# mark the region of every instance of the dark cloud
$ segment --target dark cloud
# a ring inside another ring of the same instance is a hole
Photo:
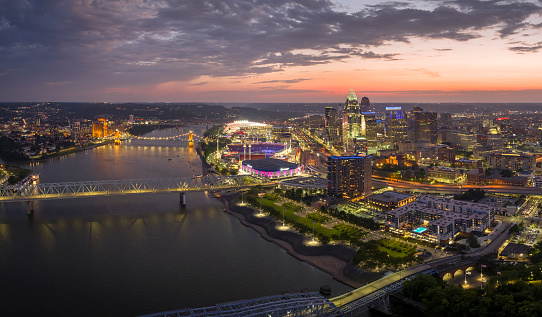
[[[529,53],[538,52],[541,48],[542,50],[542,42],[539,42],[534,44],[530,44],[522,42],[517,42],[513,43],[518,45],[509,47],[509,50],[513,51],[517,53]]]
[[[357,54],[360,56],[365,57],[363,58],[376,59],[395,60],[397,59],[395,57],[399,55],[400,54],[377,54],[371,51],[366,51],[368,52],[364,52]]]
[[[190,84],[188,85],[195,86],[202,86],[207,84],[208,82],[209,81],[205,81],[203,82],[202,82]]]
[[[0,0],[0,73],[8,75],[0,76],[0,95],[27,93],[47,88],[49,92],[65,90],[66,86],[45,84],[69,82],[73,94],[122,85],[144,85],[173,81],[188,81],[203,75],[214,76],[242,76],[282,71],[286,67],[322,64],[354,58],[377,58],[392,60],[400,57],[396,54],[380,54],[377,46],[394,41],[407,42],[412,38],[466,41],[480,36],[478,32],[496,27],[499,36],[505,37],[536,26],[526,22],[529,16],[541,11],[541,5],[523,1],[475,0],[430,1],[437,4],[435,9],[418,9],[406,2],[386,2],[352,14],[341,11],[329,0],[239,0],[235,1],[215,0],[105,0],[83,1],[61,0]]]
[[[282,80],[272,80],[257,82],[254,84],[258,84],[279,83],[296,83],[308,80],[311,80],[307,78],[296,78],[298,79]]]

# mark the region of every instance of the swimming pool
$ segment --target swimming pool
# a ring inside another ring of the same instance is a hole
[[[423,227],[419,227],[415,229],[414,228],[413,232],[418,233],[422,233],[428,229]]]

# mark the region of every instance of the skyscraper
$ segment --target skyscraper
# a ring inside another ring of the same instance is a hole
[[[339,131],[339,123],[337,113],[337,109],[330,107],[326,107],[325,110],[324,124],[325,126],[325,138],[328,143],[333,143],[338,141]]]
[[[405,113],[404,112],[401,107],[386,107],[386,124],[387,136],[395,143],[399,142],[407,137],[407,133],[408,125]]]
[[[371,156],[329,156],[327,159],[327,169],[328,191],[329,194],[335,197],[349,196],[349,198],[362,196],[367,197],[372,193],[372,180],[371,176],[372,172],[371,160]]]
[[[347,143],[347,139],[349,139],[361,136],[361,110],[357,98],[355,91],[351,88],[348,93],[343,112],[343,142]]]
[[[368,97],[364,96],[361,100],[360,105],[361,112],[367,112],[371,111],[371,105]]]
[[[432,144],[437,144],[437,113],[435,112],[414,111],[413,114],[414,136],[414,140],[419,141],[423,140],[428,141]]]
[[[377,137],[377,128],[376,113],[374,112],[362,112],[361,134],[364,137],[369,141],[376,141]]]

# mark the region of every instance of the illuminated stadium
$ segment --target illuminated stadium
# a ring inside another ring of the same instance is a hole
[[[284,150],[284,144],[278,143],[252,143],[250,147],[251,154],[266,154],[266,156],[270,156],[276,153]],[[246,150],[247,154],[249,150],[248,143],[244,149],[243,144],[237,143],[234,144],[228,144],[228,148],[231,153],[242,153]]]
[[[297,164],[277,159],[265,158],[266,159],[252,160],[247,160],[243,161],[241,169],[245,172],[251,174],[271,178],[277,178],[291,176],[298,174],[302,170]]]

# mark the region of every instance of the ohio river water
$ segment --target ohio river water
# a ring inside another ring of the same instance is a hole
[[[277,246],[263,239],[254,231],[223,211],[222,205],[204,192],[187,193],[187,208],[181,209],[178,193],[84,198],[34,202],[35,214],[31,220],[27,217],[24,202],[0,203],[0,316],[15,316],[37,314],[43,315],[104,316],[132,316],[175,309],[211,306],[219,303],[279,294],[285,291],[297,292],[306,288],[316,292],[323,283],[330,285],[334,296],[347,292],[351,288],[334,280],[328,275],[307,264],[296,259]],[[92,180],[183,177],[201,174],[201,162],[194,149],[187,148],[187,142],[171,141],[132,140],[119,146],[109,145],[46,162],[33,164],[28,166],[40,174],[42,183]],[[152,132],[146,136],[169,136],[187,132],[189,128],[180,126],[179,131],[172,129]],[[200,136],[203,132],[202,127],[191,127]]]

